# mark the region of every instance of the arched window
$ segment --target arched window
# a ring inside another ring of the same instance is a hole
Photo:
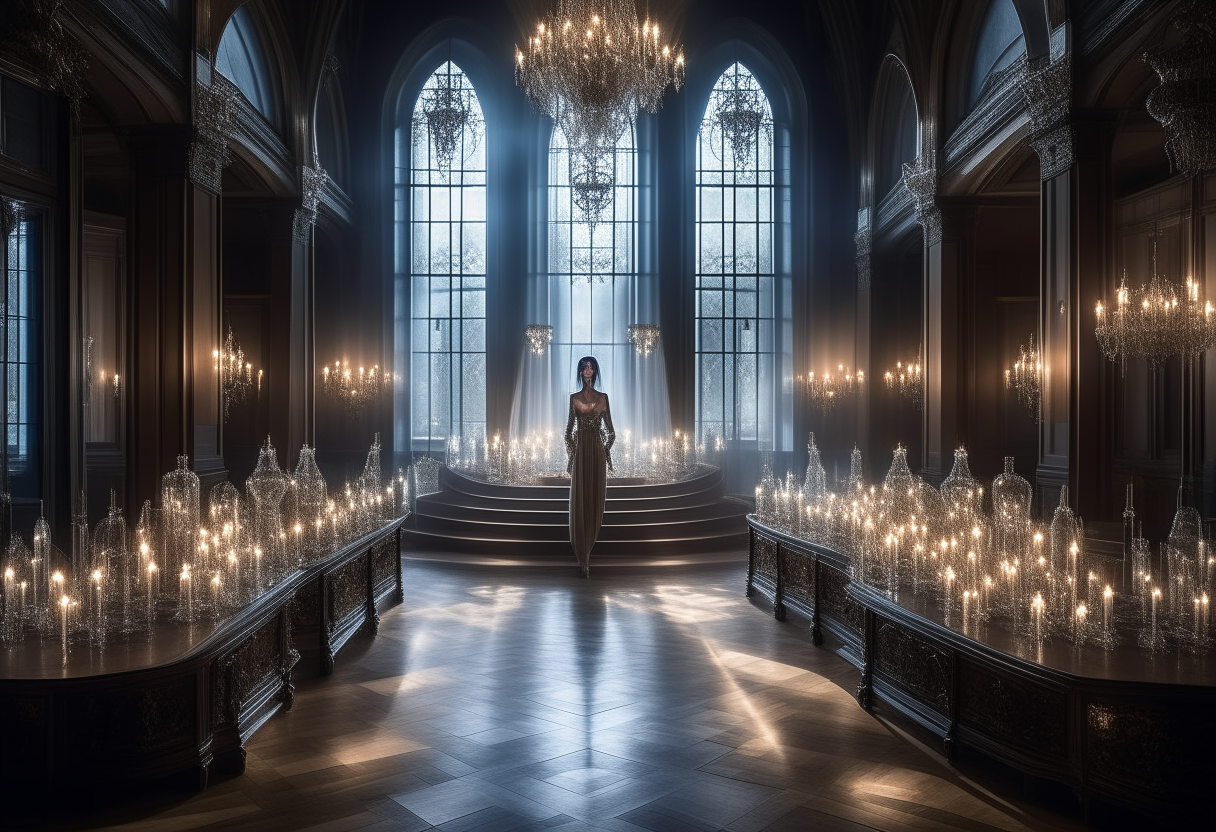
[[[1025,40],[1019,19],[1012,0],[992,0],[986,12],[980,30],[972,60],[968,102],[968,109],[973,108],[983,96],[988,79],[994,73],[1007,68],[1020,56],[1026,54]]]
[[[698,442],[752,440],[771,450],[778,416],[777,361],[775,324],[777,301],[774,289],[774,160],[773,117],[768,98],[752,73],[740,63],[734,63],[719,78],[712,89],[699,132],[696,150],[696,411]]]
[[[918,119],[915,100],[907,75],[901,65],[891,67],[881,115],[881,134],[879,167],[876,184],[875,198],[881,199],[901,182],[903,163],[912,161],[918,156]]]
[[[280,98],[276,76],[268,59],[268,55],[251,16],[246,6],[241,6],[233,14],[222,35],[216,55],[215,68],[230,80],[259,112],[273,125],[280,126]]]
[[[603,372],[608,393],[620,388],[631,371],[626,333],[637,295],[637,173],[635,128],[624,131],[609,162],[615,186],[612,197],[594,226],[588,225],[580,208],[576,205],[570,179],[570,162],[566,136],[555,126],[549,145],[548,223],[549,320],[553,328],[551,371],[555,391],[573,391],[575,362],[584,355],[595,355]],[[564,425],[564,397],[554,397],[561,410],[559,427]]]
[[[486,418],[486,134],[480,103],[467,75],[449,60],[428,77],[415,104],[410,126],[399,127],[396,136],[396,273],[399,279],[409,275],[409,290],[397,292],[397,321],[403,321],[402,309],[408,304],[410,319],[410,443],[398,434],[397,447],[415,452],[443,452],[450,436],[484,437]],[[448,96],[452,90],[467,103],[469,114],[451,146],[441,139],[441,131],[431,129],[427,120],[427,104]],[[407,336],[398,332],[398,349]],[[451,150],[450,162],[439,152]]]

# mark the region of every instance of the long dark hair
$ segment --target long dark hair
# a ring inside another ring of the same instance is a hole
[[[598,389],[601,380],[600,369],[597,359],[593,356],[585,356],[578,361],[576,372],[576,391],[581,390],[583,385],[582,372],[585,365],[590,364],[594,370],[594,374],[592,382],[592,387]]]

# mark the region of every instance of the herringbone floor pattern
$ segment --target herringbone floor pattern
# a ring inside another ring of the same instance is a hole
[[[151,796],[62,823],[130,830],[426,830],[762,830],[1008,830],[1076,828],[1077,821],[993,796],[857,706],[851,695],[858,673],[833,653],[812,647],[803,627],[778,623],[743,597],[744,563],[737,559],[687,566],[605,566],[583,582],[573,566],[495,566],[423,560],[406,561],[407,604],[386,613],[377,639],[360,638],[340,656],[334,677],[299,679],[295,710],[274,718],[249,742],[247,773],[214,784],[199,795]]]

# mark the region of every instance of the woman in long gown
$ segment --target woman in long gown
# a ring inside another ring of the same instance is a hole
[[[600,530],[605,506],[607,472],[613,470],[610,453],[615,437],[607,395],[596,389],[600,374],[597,360],[590,355],[579,360],[577,375],[581,390],[570,395],[568,421],[565,434],[565,442],[569,458],[567,470],[571,477],[569,515],[571,545],[584,577],[589,577],[589,557]]]

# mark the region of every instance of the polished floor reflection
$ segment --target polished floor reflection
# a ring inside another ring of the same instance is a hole
[[[117,807],[91,819],[127,829],[324,830],[501,830],[522,829],[697,830],[1012,830],[1074,827],[1073,821],[999,798],[862,710],[851,697],[858,673],[831,653],[812,647],[803,627],[778,623],[743,597],[745,562],[740,555],[694,565],[601,567],[585,582],[573,565],[507,566],[418,559],[406,560],[407,605],[386,613],[377,639],[361,639],[341,655],[333,678],[300,680],[294,711],[275,718],[249,742],[247,774],[217,783],[201,795]]]

